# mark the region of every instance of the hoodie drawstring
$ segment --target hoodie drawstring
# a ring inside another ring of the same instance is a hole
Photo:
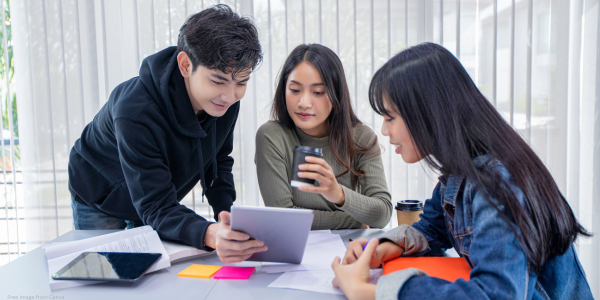
[[[212,151],[211,155],[212,165],[213,179],[210,185],[211,186],[218,177],[217,170],[218,170],[217,166],[216,151],[216,128],[209,128],[210,136],[211,134]],[[201,145],[201,140],[199,137],[197,141],[200,169],[200,178],[202,190],[202,203],[204,203],[204,199],[205,191],[207,188],[204,171],[204,164],[203,153]],[[211,126],[215,127],[216,122],[213,122]]]
[[[204,196],[206,188],[205,178],[204,169],[204,165],[203,154],[201,146],[201,140],[199,137],[197,140],[198,153],[199,157],[200,173],[200,179],[202,190],[202,203],[204,203]]]
[[[212,187],[212,183],[217,179],[218,179],[217,168],[216,149],[216,128],[211,128],[212,146],[213,146],[212,151],[212,161],[213,169],[212,167],[213,175],[213,182],[210,183]],[[216,122],[213,122],[213,127],[216,127]]]

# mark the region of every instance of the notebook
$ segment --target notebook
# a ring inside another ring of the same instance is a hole
[[[451,257],[400,257],[384,263],[383,270],[383,274],[385,275],[408,268],[414,268],[419,269],[428,274],[428,276],[440,278],[448,281],[453,282],[461,278],[467,281],[470,279],[470,274],[471,268],[465,259],[461,257],[457,258]]]

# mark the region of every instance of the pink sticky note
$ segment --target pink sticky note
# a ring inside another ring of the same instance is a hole
[[[255,267],[240,267],[228,266],[224,266],[214,275],[213,279],[236,279],[247,280],[255,270]]]

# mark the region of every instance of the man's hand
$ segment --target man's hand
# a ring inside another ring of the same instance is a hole
[[[262,252],[268,249],[263,242],[255,240],[249,240],[249,236],[245,233],[231,230],[230,225],[230,213],[226,211],[222,211],[219,215],[219,222],[215,224],[211,224],[207,229],[205,235],[205,245],[215,249],[222,262],[231,263],[244,261],[257,252]]]

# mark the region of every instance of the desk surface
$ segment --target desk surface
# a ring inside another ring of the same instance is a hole
[[[267,288],[268,285],[281,275],[256,272],[247,281],[185,278],[176,275],[191,264],[201,264],[224,265],[215,254],[174,264],[170,267],[145,276],[137,282],[132,284],[114,283],[104,283],[52,291],[50,290],[48,282],[48,271],[45,252],[40,247],[0,268],[0,299],[111,299],[250,299],[347,299],[343,296],[287,289]],[[52,241],[57,242],[72,241],[114,232],[105,230],[86,231],[82,230],[73,230]],[[380,234],[385,230],[371,229],[365,230],[340,230],[331,232],[341,235],[346,247],[350,238],[355,239],[359,237],[369,238]],[[245,264],[252,265],[261,263],[246,262]]]

